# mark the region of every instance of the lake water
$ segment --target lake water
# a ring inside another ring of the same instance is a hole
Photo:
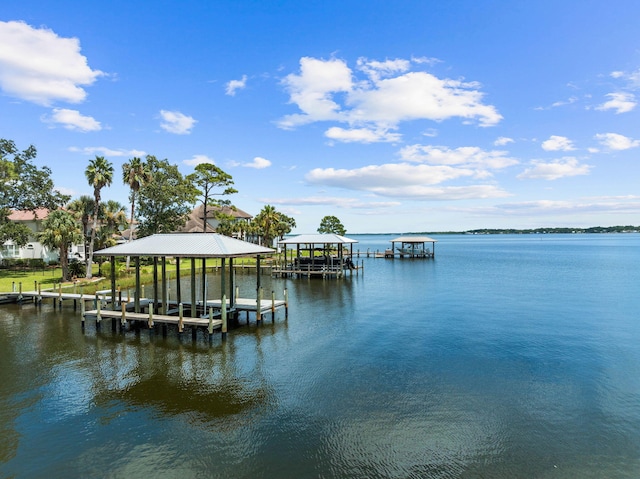
[[[360,258],[365,272],[341,280],[261,278],[266,291],[289,289],[289,319],[281,311],[258,326],[253,322],[230,332],[225,342],[217,332],[211,346],[202,335],[193,343],[190,334],[114,333],[107,326],[97,333],[91,319],[82,333],[79,314],[68,304],[59,312],[48,302],[38,309],[31,304],[0,306],[0,477],[204,478],[639,478],[640,466],[640,234],[552,235],[437,236],[436,260]],[[354,236],[361,251],[389,248],[391,236]],[[242,297],[255,292],[255,277],[238,274]]]

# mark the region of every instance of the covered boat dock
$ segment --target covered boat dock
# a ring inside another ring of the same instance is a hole
[[[153,235],[94,252],[96,256],[109,257],[111,266],[111,289],[110,300],[102,311],[100,301],[96,309],[83,312],[83,317],[95,317],[98,323],[103,316],[115,320],[120,318],[122,327],[127,322],[147,322],[150,328],[156,323],[177,325],[180,333],[184,326],[191,326],[193,335],[199,326],[207,328],[210,336],[214,329],[221,329],[224,338],[227,332],[227,316],[242,311],[255,313],[257,322],[261,321],[262,314],[266,311],[272,312],[281,307],[288,308],[286,299],[276,301],[273,293],[271,299],[263,299],[260,281],[260,264],[262,256],[276,253],[273,249],[257,245],[215,233],[171,233]],[[242,257],[256,257],[256,298],[238,298],[234,283],[233,260]],[[127,256],[133,259],[135,270],[135,289],[133,301],[118,301],[119,295],[116,288],[116,277],[115,258]],[[206,274],[206,262],[207,258],[218,258],[221,262],[221,291],[219,300],[208,300]],[[140,260],[145,256],[153,259],[153,298],[143,298],[140,274]],[[169,302],[167,279],[167,257],[176,259],[175,277],[176,281],[175,300]],[[190,291],[185,295],[181,289],[180,259],[191,260],[190,277]],[[196,271],[197,261],[202,261],[202,273],[201,290],[196,292]]]
[[[401,236],[391,240],[392,247],[386,250],[384,254],[385,258],[393,258],[397,257],[402,258],[435,258],[435,246],[436,240],[427,236]],[[427,243],[432,243],[430,248]]]
[[[329,277],[342,278],[347,271],[351,274],[359,271],[362,267],[353,262],[353,245],[359,241],[335,234],[305,234],[280,240],[278,244],[284,248],[284,263],[279,265],[272,270],[273,275],[297,277],[320,277],[325,278]]]

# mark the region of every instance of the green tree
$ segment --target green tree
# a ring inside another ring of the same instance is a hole
[[[129,241],[131,241],[133,234],[133,223],[135,219],[135,207],[136,197],[141,187],[148,183],[152,178],[151,172],[147,164],[141,159],[141,158],[135,157],[128,162],[123,164],[122,168],[123,172],[123,183],[129,186],[130,190],[129,198],[131,203],[131,213],[129,223]]]
[[[88,247],[90,239],[90,232],[89,221],[93,218],[95,207],[95,202],[93,198],[87,195],[83,195],[67,204],[67,209],[73,213],[82,225],[85,262],[88,255]]]
[[[68,251],[71,246],[81,240],[82,235],[80,225],[75,218],[72,213],[60,209],[51,212],[43,223],[43,230],[39,235],[40,242],[45,246],[58,249],[60,258],[60,263],[62,270],[62,277],[63,281],[69,281],[69,270]]]
[[[208,206],[229,206],[231,201],[211,198],[214,196],[223,196],[237,193],[237,190],[230,186],[234,184],[232,177],[214,164],[208,163],[203,163],[195,166],[195,172],[187,177],[191,181],[196,185],[203,205],[203,233],[206,232],[207,216],[207,210]],[[216,189],[221,189],[225,189],[216,192]],[[217,218],[221,220],[222,216]]]
[[[146,161],[153,180],[141,186],[138,195],[138,215],[140,219],[138,231],[138,238],[158,233],[166,233],[173,232],[186,223],[187,217],[198,197],[198,190],[194,188],[193,183],[181,174],[176,165],[169,164],[168,160],[159,160],[148,154]]]
[[[317,230],[318,233],[325,234],[335,234],[343,236],[347,233],[345,228],[337,217],[328,215],[322,218],[319,228]]]
[[[282,213],[277,211],[274,206],[266,205],[252,221],[252,232],[262,238],[263,244],[269,247],[271,247],[275,238],[281,238],[292,230],[295,226],[295,220]]]
[[[87,269],[86,278],[89,279],[92,277],[92,271],[93,255],[95,239],[98,226],[98,217],[100,210],[101,190],[106,186],[110,186],[112,182],[114,170],[112,164],[103,157],[97,156],[94,159],[90,160],[87,168],[85,174],[89,184],[94,190],[94,197],[95,205],[93,225],[91,232],[91,239],[89,245],[89,252],[87,260]]]
[[[47,167],[38,168],[33,163],[37,152],[35,147],[31,146],[23,151],[18,150],[13,141],[0,138],[0,244],[11,239],[17,246],[23,246],[28,243],[31,232],[26,226],[12,223],[8,218],[12,210],[29,211],[34,211],[39,208],[54,210],[66,203],[70,197],[62,194],[55,190],[51,174],[51,170]]]

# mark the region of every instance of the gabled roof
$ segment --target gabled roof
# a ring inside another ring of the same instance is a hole
[[[188,233],[201,233],[203,226],[203,215],[204,205],[201,204],[192,210],[188,217],[186,224],[178,231]],[[239,208],[231,206],[215,206],[207,208],[207,218],[215,218],[215,214],[219,212],[225,215],[232,216],[237,219],[250,220],[252,216]],[[207,232],[213,232],[216,230],[207,222],[205,227]]]
[[[434,243],[438,241],[427,236],[402,236],[391,240],[392,243],[398,242],[407,243],[423,243],[430,242]]]
[[[278,244],[347,244],[356,243],[359,241],[335,234],[304,234],[278,241]]]
[[[139,256],[162,257],[202,258],[225,258],[262,255],[275,253],[273,249],[261,246],[215,233],[198,234],[192,233],[170,233],[168,234],[157,234],[108,248],[97,251],[93,254],[104,256]]]
[[[49,210],[45,208],[39,208],[34,211],[28,210],[12,210],[8,218],[11,221],[24,221],[43,220],[47,218],[49,213]]]

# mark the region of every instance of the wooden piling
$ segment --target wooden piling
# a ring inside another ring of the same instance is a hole
[[[183,331],[183,304],[181,303],[179,303],[179,308],[178,306],[179,312],[178,331],[180,333],[184,332]]]
[[[262,320],[261,315],[261,306],[262,292],[262,288],[259,288],[257,292],[256,309],[256,320],[259,325],[261,321]]]
[[[151,303],[149,305],[149,313],[148,326],[149,328],[153,328],[154,324],[153,321],[154,305],[155,304]]]
[[[227,330],[227,320],[226,299],[226,294],[223,294],[221,300],[221,311],[222,327],[221,332],[223,341],[225,338],[226,340]]]

